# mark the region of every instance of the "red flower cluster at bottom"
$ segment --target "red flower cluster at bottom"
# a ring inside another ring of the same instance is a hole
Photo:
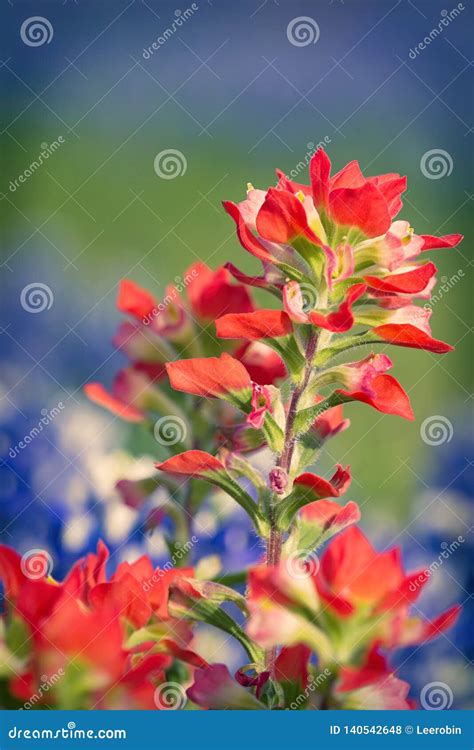
[[[212,622],[217,603],[238,596],[224,586],[198,580],[192,568],[156,570],[145,556],[131,564],[121,563],[109,579],[106,574],[108,551],[100,542],[97,552],[77,562],[63,582],[24,572],[20,556],[8,547],[0,547],[0,577],[4,587],[4,644],[11,696],[19,702],[29,704],[35,695],[37,707],[166,709],[159,688],[175,680],[182,697],[204,708],[266,709],[278,682],[285,697],[282,707],[304,707],[309,703],[311,707],[408,708],[414,704],[406,698],[409,686],[394,675],[381,651],[427,641],[451,626],[458,614],[457,606],[430,622],[409,615],[409,608],[422,589],[410,584],[420,580],[419,572],[407,575],[401,566],[398,548],[378,554],[358,529],[352,526],[331,542],[317,565],[311,560],[302,564],[290,557],[276,567],[258,566],[249,571],[248,619],[242,639],[255,661],[232,677],[224,665],[209,664],[193,648],[193,622],[207,618]],[[311,520],[326,526],[339,506],[331,501],[315,501]],[[263,651],[284,644],[275,662],[274,683],[263,667]],[[345,525],[356,520],[354,512]],[[44,682],[49,690],[41,693]],[[308,689],[316,679],[318,686]]]

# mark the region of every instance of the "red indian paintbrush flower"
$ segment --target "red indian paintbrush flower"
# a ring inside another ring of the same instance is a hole
[[[320,148],[312,158],[309,169],[311,185],[304,185],[290,181],[280,172],[278,186],[263,192],[250,186],[246,200],[238,204],[227,202],[223,205],[236,222],[239,238],[243,246],[264,264],[264,275],[258,284],[283,291],[284,308],[293,324],[311,324],[335,333],[344,333],[358,323],[372,325],[371,339],[443,353],[451,347],[433,339],[427,325],[427,312],[412,306],[416,298],[427,299],[433,286],[436,268],[432,262],[418,264],[416,260],[421,253],[436,247],[453,247],[461,241],[462,235],[449,235],[439,238],[415,234],[407,221],[393,220],[402,208],[401,194],[406,190],[406,178],[394,173],[365,178],[357,162],[353,161],[332,177],[330,160]],[[252,315],[227,315],[216,323],[217,335],[223,338],[246,336],[253,339],[283,336],[291,332],[288,319],[269,311],[262,311],[262,326],[256,326]],[[304,297],[310,288],[313,299],[310,308],[305,309]],[[389,313],[389,308],[399,308],[400,312]],[[273,266],[273,279],[267,270]],[[352,308],[357,301],[358,306],[355,314]],[[385,325],[392,326],[387,334]]]
[[[186,695],[195,706],[219,710],[309,707],[412,709],[408,685],[395,675],[382,651],[425,642],[452,625],[459,612],[455,606],[428,622],[410,613],[426,580],[404,570],[399,548],[378,552],[356,526],[361,514],[357,502],[341,499],[352,483],[350,469],[339,464],[329,479],[310,470],[325,442],[350,426],[342,411],[357,401],[386,414],[414,420],[409,395],[390,373],[392,362],[385,352],[389,344],[444,354],[453,348],[432,336],[430,307],[418,304],[430,298],[436,283],[436,266],[422,255],[430,249],[456,247],[462,235],[419,235],[400,213],[407,179],[396,172],[366,177],[355,160],[333,175],[329,156],[320,148],[309,163],[309,185],[298,184],[279,172],[277,186],[261,191],[249,184],[246,198],[238,204],[228,201],[223,206],[234,221],[240,243],[263,266],[260,275],[246,274],[230,263],[214,271],[199,262],[188,270],[183,288],[168,286],[162,303],[132,282],[123,281],[119,290],[118,308],[131,318],[120,326],[114,342],[132,361],[115,382],[110,394],[95,383],[86,387],[91,397],[131,421],[144,421],[157,412],[188,417],[196,431],[180,448],[155,464],[158,474],[138,483],[122,481],[119,489],[130,507],[141,507],[155,487],[162,483],[169,489],[168,506],[178,534],[189,525],[185,516],[202,502],[204,481],[231,496],[249,516],[266,549],[261,561],[248,571],[245,597],[217,580],[194,580],[192,569],[161,571],[155,586],[147,586],[157,575],[147,558],[121,564],[109,579],[105,573],[106,555],[102,549],[75,568],[64,582],[54,587],[42,580],[42,599],[21,597],[23,584],[8,553],[4,555],[7,587],[19,611],[38,617],[54,608],[66,590],[92,618],[120,610],[119,625],[134,628],[146,639],[158,629],[163,646],[156,654],[156,664],[145,659],[134,667],[148,677],[155,668],[158,681],[176,658],[197,671]],[[235,636],[250,660],[232,676],[224,664],[208,664],[169,632],[178,617],[203,621]],[[273,304],[258,310],[248,290],[253,286],[272,295]],[[242,627],[219,606],[226,601],[238,606],[247,621]],[[308,693],[316,665],[328,682]],[[150,528],[166,514],[166,505],[150,510]],[[115,635],[125,661],[130,661],[120,628]],[[360,360],[349,360],[349,351],[367,346]],[[125,684],[120,658],[115,665],[120,684]],[[224,343],[222,351],[209,326]],[[210,433],[218,422],[218,439]]]

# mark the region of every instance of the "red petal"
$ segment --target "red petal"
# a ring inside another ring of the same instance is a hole
[[[384,656],[378,652],[378,644],[374,644],[371,648],[361,666],[343,666],[340,672],[340,681],[337,688],[337,692],[345,692],[355,690],[371,683],[384,676],[388,676],[390,672],[387,662]]]
[[[171,654],[179,660],[198,668],[205,668],[209,666],[207,662],[202,657],[190,650],[181,648],[175,641],[163,637],[159,642],[160,646],[166,648],[166,652]]]
[[[284,363],[278,354],[272,349],[266,345],[260,342],[250,342],[246,343],[235,352],[235,357],[240,360],[248,372],[252,381],[257,384],[262,385],[271,385],[280,379],[286,377],[287,373]]]
[[[325,584],[319,576],[316,579],[316,585],[317,591],[323,601],[341,617],[348,617],[352,615],[355,609],[351,602],[343,596],[333,593]]]
[[[355,284],[347,290],[345,298],[336,311],[327,315],[317,312],[311,312],[309,315],[310,321],[315,325],[324,328],[333,332],[343,332],[349,330],[354,324],[354,317],[352,313],[352,304],[364,294],[367,288],[365,284]]]
[[[275,662],[275,679],[280,682],[295,682],[303,692],[306,688],[308,683],[308,665],[311,655],[311,649],[303,644],[287,647],[283,647]]]
[[[234,203],[230,201],[224,201],[223,205],[228,214],[233,218],[236,224],[238,237],[243,247],[253,255],[262,261],[273,263],[279,263],[253,234],[248,226],[243,219],[239,207]]]
[[[166,367],[171,386],[176,390],[204,397],[218,397],[228,393],[239,392],[251,386],[250,376],[241,362],[224,352],[220,357],[198,358],[183,360],[167,363]]]
[[[388,293],[415,294],[424,290],[430,280],[437,270],[436,266],[431,262],[404,273],[389,275],[382,278],[371,276],[364,276],[364,281],[373,289]]]
[[[111,609],[115,608],[132,623],[136,628],[143,627],[148,622],[152,615],[152,609],[145,596],[141,584],[129,573],[127,573],[118,580],[111,582],[100,583],[93,588],[90,594],[89,601],[92,607],[97,608],[104,605],[108,605]]]
[[[84,386],[84,391],[88,398],[95,403],[108,409],[119,416],[126,421],[135,422],[142,422],[145,418],[145,414],[135,407],[121,401],[108,392],[102,384],[96,383],[89,383]]]
[[[463,235],[459,234],[450,234],[439,237],[428,235],[419,235],[424,239],[424,244],[421,251],[427,251],[433,249],[450,248],[455,246],[463,240]]]
[[[155,467],[161,471],[172,473],[198,477],[205,476],[209,473],[221,472],[225,472],[225,467],[219,460],[210,454],[199,450],[190,450],[175,456],[161,463],[156,463]]]
[[[317,208],[321,207],[326,208],[328,204],[329,188],[329,182],[331,166],[330,160],[325,151],[320,147],[311,159],[310,164],[309,171],[312,188],[313,198],[314,203]]]
[[[330,185],[331,190],[342,188],[357,188],[363,186],[367,180],[364,177],[360,168],[358,161],[354,160],[350,162],[331,178]]]
[[[301,201],[292,193],[274,188],[269,188],[265,200],[257,216],[256,225],[259,234],[266,240],[279,243],[288,243],[300,236],[304,236],[320,246],[321,242],[308,226],[306,211]]]
[[[250,340],[258,340],[264,338],[270,338],[284,336],[292,332],[292,324],[290,319],[286,313],[282,311],[266,310],[259,310],[253,313],[229,314],[224,316],[216,320],[216,328],[217,336],[221,338],[236,339],[242,338]]]
[[[132,667],[124,676],[121,680],[121,683],[142,688],[153,678],[157,678],[160,674],[163,675],[163,671],[171,666],[173,660],[169,655],[161,653],[156,653],[152,654],[148,654],[138,662],[137,666]],[[155,702],[152,708],[156,708]]]
[[[429,580],[424,571],[417,571],[405,576],[400,582],[398,586],[387,593],[384,597],[378,604],[376,608],[376,612],[382,612],[404,607],[408,607],[417,600],[421,593],[422,588]]]
[[[351,481],[351,476],[348,466],[345,470],[339,464],[335,473],[331,480],[327,480],[317,475],[307,472],[297,477],[293,483],[298,487],[302,487],[307,492],[308,496],[313,495],[315,501],[319,498],[338,497],[346,491]]]
[[[372,546],[370,542],[360,529],[355,526],[351,526],[338,536],[326,549],[322,556],[320,569],[318,574],[322,587],[326,587],[353,603],[363,602],[377,605],[391,592],[398,588],[405,577],[400,560],[400,548],[395,548],[379,553]]]
[[[287,177],[283,171],[277,168],[275,171],[278,178],[277,189],[280,190],[284,190],[288,191],[292,193],[296,193],[300,191],[305,195],[312,195],[311,187],[310,186],[295,182],[291,180]]]
[[[369,178],[369,181],[373,181],[383,195],[386,201],[390,215],[393,219],[398,214],[402,207],[401,194],[406,191],[407,183],[407,179],[404,175],[402,178],[399,174],[392,173],[383,175],[373,178]]]
[[[343,528],[360,520],[360,511],[358,506],[355,502],[351,501],[342,507],[335,501],[324,499],[320,499],[302,508],[301,514],[304,519],[322,526],[326,530],[335,526]]]
[[[338,223],[345,226],[355,226],[362,230],[367,237],[373,237],[384,234],[390,228],[391,220],[386,201],[379,189],[372,183],[366,182],[363,186],[356,188],[344,188],[332,190],[329,197],[329,207],[332,218]]]
[[[418,328],[409,324],[388,324],[373,328],[372,333],[384,340],[395,345],[426,350],[436,353],[446,353],[455,349],[451,345],[433,338]]]
[[[117,307],[120,311],[131,315],[142,321],[150,316],[156,308],[156,301],[152,294],[131,280],[125,279],[120,282],[117,303]]]
[[[423,632],[423,641],[434,638],[452,626],[458,618],[461,611],[461,605],[455,605],[447,610],[432,621],[422,624],[424,625]]]
[[[374,395],[370,396],[361,391],[352,392],[339,389],[335,392],[348,398],[366,403],[383,413],[397,415],[412,421],[414,416],[410,401],[408,396],[402,387],[395,378],[389,375],[382,374],[377,376],[372,380],[371,385]]]
[[[227,262],[225,265],[225,267],[236,280],[243,284],[262,288],[266,288],[270,285],[264,276],[259,277],[255,276],[250,276],[244,273],[231,263]]]
[[[222,664],[213,664],[205,669],[197,669],[194,675],[194,682],[186,691],[189,698],[195,703],[205,708],[220,710],[231,709],[239,709],[248,710],[266,708],[263,704],[259,703],[256,698],[235,680],[231,676],[226,666]]]
[[[220,267],[215,272],[202,262],[197,262],[186,271],[185,278],[192,277],[192,281],[187,284],[187,294],[194,313],[199,317],[212,320],[226,313],[241,312],[251,312],[254,307],[248,291],[243,285],[231,283],[231,275],[226,268]]]

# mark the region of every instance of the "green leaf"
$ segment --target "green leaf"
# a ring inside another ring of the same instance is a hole
[[[191,579],[192,588],[197,591],[207,600],[219,604],[228,601],[234,603],[244,614],[248,614],[248,609],[245,597],[228,586],[214,581],[207,581],[195,579]]]
[[[290,335],[291,336],[281,337],[277,339],[266,339],[265,343],[275,350],[280,356],[285,364],[292,379],[296,383],[300,383],[304,373],[306,364],[306,360],[302,353],[294,336]]]
[[[226,468],[231,476],[247,478],[258,490],[266,487],[265,479],[259,470],[254,467],[249,461],[240,454],[235,452],[231,452],[226,459]]]
[[[9,622],[6,631],[5,639],[7,647],[15,658],[21,660],[26,658],[30,651],[30,630],[24,620],[14,615]]]
[[[247,513],[252,520],[255,526],[257,531],[261,536],[265,536],[268,530],[268,523],[259,510],[256,504],[249,494],[236,482],[232,478],[226,470],[210,472],[202,479],[221,488],[235,500]]]
[[[279,527],[282,531],[286,531],[290,526],[294,518],[300,509],[309,504],[319,499],[319,496],[309,491],[307,487],[300,486],[296,485],[291,493],[278,504],[276,515],[276,520]]]
[[[203,622],[212,625],[234,637],[245,649],[249,657],[255,664],[262,665],[264,658],[264,653],[262,649],[250,639],[240,626],[235,621],[235,620],[222,610],[220,606],[221,602],[216,602],[204,599],[193,599],[190,597],[181,596],[182,603],[178,603],[170,601],[169,608],[172,615],[180,618]]]
[[[315,365],[320,367],[326,364],[333,358],[346,351],[362,346],[374,343],[379,343],[373,338],[371,338],[371,332],[366,331],[361,333],[339,339],[337,342],[328,347],[321,349],[317,354],[315,360]]]
[[[263,431],[269,447],[272,452],[278,454],[282,452],[284,445],[284,433],[270,413],[266,413],[263,427]]]
[[[296,416],[294,429],[296,434],[299,435],[308,431],[316,419],[324,412],[333,407],[345,402],[351,399],[345,399],[337,394],[333,394],[324,400],[315,405],[302,410]]]

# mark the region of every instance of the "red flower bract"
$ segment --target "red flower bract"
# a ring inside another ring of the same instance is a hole
[[[166,367],[171,386],[176,390],[204,397],[214,397],[223,396],[228,393],[239,393],[249,388],[251,384],[250,377],[246,369],[242,363],[224,352],[219,358],[199,358],[167,363]]]
[[[244,338],[251,341],[266,338],[271,338],[285,336],[292,332],[293,327],[290,319],[286,313],[281,311],[267,310],[260,310],[256,312],[245,314],[228,314],[216,320],[216,331],[219,338],[237,339]]]

